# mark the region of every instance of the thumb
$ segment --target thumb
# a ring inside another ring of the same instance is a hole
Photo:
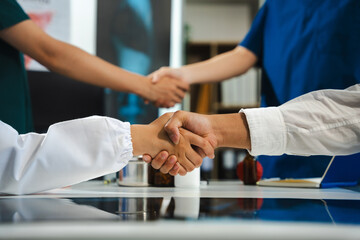
[[[178,79],[180,78],[179,74],[177,74],[176,70],[173,68],[167,67],[163,67],[158,70],[154,72],[150,75],[152,78],[152,82],[154,83],[158,82],[161,78],[166,77],[174,78]]]
[[[159,70],[155,71],[148,75],[147,76],[151,81],[152,83],[156,83],[162,78],[158,76],[159,74],[158,75]]]
[[[174,144],[178,144],[180,139],[180,134],[179,127],[180,129],[183,125],[183,117],[177,111],[169,120],[165,125],[164,129],[168,134],[169,137]]]
[[[157,83],[161,78],[169,75],[168,73],[159,71],[157,71],[153,73],[152,76],[152,83]]]
[[[152,83],[155,83],[159,81],[162,77],[167,75],[167,73],[163,74],[165,73],[161,73],[163,72],[163,69],[158,69],[160,70],[157,70],[148,75],[147,77],[150,78]]]
[[[155,73],[152,75],[152,83],[157,83],[161,77],[160,78],[159,74]]]
[[[153,72],[147,75],[147,79],[148,77],[152,82],[153,80],[153,78],[156,71],[154,72]]]

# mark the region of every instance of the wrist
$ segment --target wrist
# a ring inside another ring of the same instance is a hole
[[[154,99],[151,99],[151,82],[148,78],[143,76],[139,76],[135,82],[134,80],[134,85],[132,93],[133,93],[139,96],[144,99],[152,101]]]
[[[193,82],[191,76],[192,76],[191,73],[191,69],[190,71],[189,67],[185,66],[177,69],[178,71],[178,75],[181,76],[182,80],[187,83],[191,85],[192,83],[193,85]]]
[[[148,125],[141,125],[135,124],[130,126],[131,132],[131,137],[133,149],[133,155],[136,156],[141,155],[146,153],[150,154],[150,150],[152,149],[151,145],[152,141],[147,137],[152,135],[149,133],[149,129]]]
[[[241,120],[239,124],[240,126],[241,131],[240,132],[241,148],[251,150],[251,143],[250,132],[246,116],[244,113],[240,113],[240,118]]]
[[[241,113],[237,113],[233,114],[229,114],[213,115],[212,125],[216,138],[218,142],[218,147],[232,147],[236,148],[249,149],[251,148],[250,139],[249,129],[247,123],[245,114]]]
[[[210,115],[211,120],[210,120],[215,137],[217,141],[217,145],[216,148],[221,147],[226,147],[226,141],[227,143],[226,137],[227,139],[227,131],[228,131],[227,127],[224,127],[224,125],[225,115],[221,114],[222,115],[219,114],[215,115]]]

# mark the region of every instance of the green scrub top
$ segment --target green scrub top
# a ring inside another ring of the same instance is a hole
[[[22,53],[8,44],[4,41],[0,39],[0,120],[10,125],[20,133],[26,133],[32,131],[33,129],[30,98],[26,72],[24,64],[24,58]],[[29,19],[28,15],[26,14],[15,0],[0,0],[0,31],[15,25],[25,20]]]

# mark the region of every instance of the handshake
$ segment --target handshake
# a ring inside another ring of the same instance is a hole
[[[212,115],[205,115],[182,111],[178,111],[174,113],[168,113],[163,115],[148,125],[131,125],[131,132],[133,147],[133,155],[139,155],[143,154],[144,161],[150,163],[155,169],[159,169],[163,173],[168,173],[172,175],[185,175],[200,166],[204,157],[214,158],[214,150],[218,147],[227,147],[250,148],[250,137],[246,122],[245,115],[241,113]]]

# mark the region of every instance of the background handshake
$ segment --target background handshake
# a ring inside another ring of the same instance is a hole
[[[189,76],[192,74],[186,74],[186,67],[181,69],[166,67],[161,67],[160,69],[152,73],[148,77],[149,81],[142,82],[145,84],[141,89],[141,91],[135,91],[135,93],[142,97],[146,104],[150,102],[154,105],[158,107],[163,107],[167,108],[172,107],[177,103],[181,103],[186,93],[189,89],[192,82]]]

